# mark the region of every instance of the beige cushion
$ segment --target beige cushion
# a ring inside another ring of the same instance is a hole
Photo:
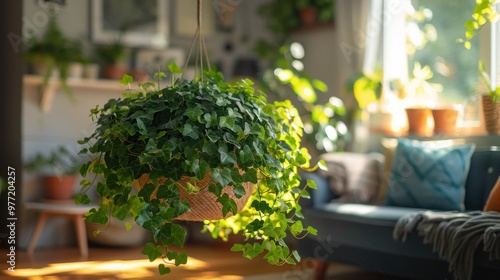
[[[334,200],[338,202],[363,203],[374,203],[378,193],[380,181],[380,175],[383,158],[382,154],[376,153],[363,154],[359,153],[341,152],[336,153],[328,153],[320,156],[326,163],[329,171],[320,171],[321,174],[329,179],[329,185],[333,193],[339,195],[339,198]]]

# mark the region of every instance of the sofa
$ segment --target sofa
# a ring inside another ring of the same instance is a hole
[[[388,198],[392,180],[396,180],[391,175],[395,168],[394,148],[391,156],[384,150],[363,154],[345,152],[333,154],[334,158],[345,165],[329,165],[328,171],[305,173],[302,178],[314,181],[317,187],[311,194],[311,199],[304,203],[304,223],[317,229],[318,235],[309,235],[298,241],[297,248],[302,257],[317,259],[316,279],[324,279],[329,262],[333,262],[354,266],[370,271],[413,279],[457,279],[449,269],[449,263],[440,257],[433,249],[432,244],[424,244],[423,237],[416,232],[409,234],[404,242],[393,237],[395,226],[403,216],[414,215],[427,210],[453,212],[483,211],[492,190],[500,176],[500,147],[492,146],[472,146],[463,178],[461,205],[459,210],[426,208],[388,203]],[[490,258],[479,246],[474,255],[474,259],[472,279],[500,279],[500,261]],[[338,189],[346,189],[346,181],[355,194],[339,194]],[[351,161],[356,158],[365,158],[362,162]],[[464,143],[455,142],[449,146],[458,146]],[[376,190],[367,192],[361,188],[371,188]],[[380,190],[380,185],[384,185],[385,180],[386,190]],[[452,177],[460,177],[459,172],[455,172]],[[365,180],[360,188],[359,179]],[[350,166],[356,170],[346,170]],[[359,178],[348,178],[353,175]],[[358,187],[352,187],[355,182]]]

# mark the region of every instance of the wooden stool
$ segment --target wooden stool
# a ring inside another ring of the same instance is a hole
[[[27,203],[27,208],[30,209],[39,211],[40,213],[37,224],[28,246],[28,254],[32,255],[34,251],[36,243],[40,235],[47,218],[51,216],[58,216],[67,217],[71,219],[75,222],[75,226],[79,248],[82,257],[88,257],[88,248],[85,224],[84,218],[84,214],[96,206],[55,203],[36,202],[34,203]]]

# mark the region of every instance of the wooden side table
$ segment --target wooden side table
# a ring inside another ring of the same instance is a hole
[[[88,247],[84,217],[84,214],[96,206],[86,205],[79,205],[58,203],[37,202],[27,203],[27,209],[36,210],[40,212],[37,224],[28,246],[28,254],[32,256],[37,242],[47,218],[51,216],[60,216],[70,218],[75,222],[75,226],[79,248],[82,257],[88,257]]]

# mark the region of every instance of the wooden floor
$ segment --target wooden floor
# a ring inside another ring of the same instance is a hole
[[[191,244],[185,248],[189,256],[188,264],[178,267],[172,266],[172,272],[167,276],[160,276],[157,271],[158,262],[152,263],[148,261],[147,257],[140,253],[142,247],[132,248],[114,248],[94,246],[89,248],[89,258],[80,258],[78,248],[67,248],[37,249],[32,256],[28,256],[27,252],[23,251],[16,252],[16,272],[5,271],[3,264],[0,279],[59,280],[102,279],[168,279],[207,280],[211,279],[234,280],[272,280],[277,279],[292,280],[314,280],[314,269],[317,264],[314,260],[306,259],[296,266],[271,266],[261,259],[248,260],[242,257],[240,253],[230,252],[228,246],[222,246]],[[359,280],[394,279],[360,271],[353,268],[334,264],[329,267],[329,279],[342,280]]]

